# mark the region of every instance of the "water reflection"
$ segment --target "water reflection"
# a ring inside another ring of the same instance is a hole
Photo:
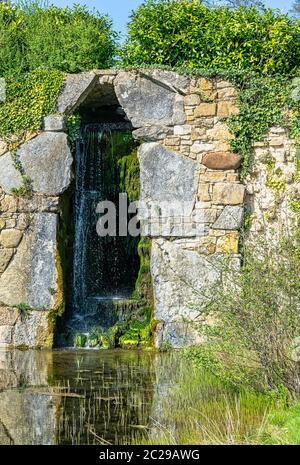
[[[157,372],[162,354],[121,351],[55,351],[51,352],[27,351],[0,352],[0,444],[112,444],[132,442],[141,438],[145,431],[149,431],[156,395],[163,388]]]

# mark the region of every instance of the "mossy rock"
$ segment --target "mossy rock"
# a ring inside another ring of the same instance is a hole
[[[101,348],[107,350],[113,348],[111,344],[111,342],[108,336],[106,335],[101,335],[98,340],[99,344]]]
[[[88,339],[88,343],[89,347],[93,348],[97,346],[99,342],[97,336],[90,336]]]
[[[74,339],[74,343],[75,347],[80,348],[82,348],[86,346],[87,340],[87,336],[84,334],[77,334]]]

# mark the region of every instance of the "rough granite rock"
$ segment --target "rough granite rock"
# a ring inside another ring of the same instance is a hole
[[[0,156],[2,156],[7,150],[7,145],[5,141],[4,143],[4,141],[0,139]]]
[[[8,325],[13,326],[16,322],[20,314],[18,309],[17,309],[10,307],[1,307],[0,305],[0,326],[4,325]]]
[[[73,161],[70,149],[68,145],[66,133],[46,132],[40,134],[35,138],[24,144],[18,149],[17,156],[26,175],[31,181],[34,192],[50,195],[54,196],[64,192],[69,186],[71,178],[71,166]]]
[[[173,129],[169,127],[165,126],[149,126],[147,127],[146,127],[134,130],[132,134],[134,138],[135,139],[139,141],[146,142],[153,142],[164,139],[169,135],[173,134]]]
[[[31,308],[39,308],[50,309],[54,306],[55,298],[53,294],[57,287],[57,276],[55,260],[56,244],[57,214],[49,213],[40,213],[31,215],[31,223],[24,233],[23,238],[12,261],[4,272],[0,277],[0,302],[7,306],[15,306],[22,303],[28,304]]]
[[[0,273],[4,272],[8,265],[13,255],[13,249],[0,249]],[[1,310],[0,308],[0,312],[1,314]],[[1,316],[0,318],[1,320]]]
[[[73,111],[83,102],[98,80],[98,76],[92,71],[78,74],[71,74],[67,75],[64,85],[62,89],[58,98],[56,110],[57,113],[69,113]]]
[[[20,348],[43,348],[47,346],[47,341],[49,337],[49,331],[48,312],[42,311],[32,311],[26,317],[18,319],[14,327],[12,338],[12,342],[15,348]]]
[[[0,326],[0,348],[7,345],[11,344],[12,340],[12,331],[13,327],[9,325],[2,325],[4,326]]]
[[[14,248],[18,247],[22,237],[22,231],[15,229],[6,229],[1,231],[0,236],[0,246],[8,248]]]
[[[141,200],[148,200],[156,202],[187,202],[194,203],[197,190],[198,174],[196,162],[185,157],[178,153],[173,152],[158,143],[145,143],[140,146],[138,154],[140,163],[141,195],[140,196]]]
[[[215,204],[231,205],[235,205],[242,204],[244,200],[245,192],[245,188],[242,184],[236,183],[220,183],[215,183],[213,190],[213,195],[212,199]]]
[[[0,186],[6,193],[10,194],[13,188],[18,189],[23,185],[21,173],[17,170],[12,159],[10,151],[8,152],[0,157]]]
[[[199,254],[195,251],[183,249],[182,243],[159,238],[152,241],[151,271],[153,279],[155,304],[155,319],[164,323],[164,340],[170,342],[175,347],[182,347],[187,341],[183,336],[186,329],[186,324],[197,319],[201,310],[201,306],[205,301],[205,296],[209,288],[219,279],[220,273],[216,261]],[[187,338],[191,343],[191,335],[195,343],[193,332],[188,331]],[[178,338],[176,334],[182,334]]]
[[[217,170],[229,170],[233,169],[234,170],[238,169],[241,164],[242,159],[239,155],[229,152],[211,152],[213,153],[208,153],[203,156],[202,161],[203,165],[210,169]]]
[[[146,126],[184,124],[186,119],[184,108],[183,96],[177,93],[169,87],[155,80],[153,81],[149,76],[141,75],[137,72],[120,72],[115,79],[115,89],[117,97],[127,116],[130,120],[134,128],[140,128]]]
[[[66,127],[65,119],[64,115],[50,115],[43,118],[43,127],[44,131],[57,132],[64,131]]]
[[[152,70],[150,71],[146,69],[141,69],[140,73],[155,81],[168,87],[173,90],[182,94],[186,94],[188,92],[190,84],[190,78],[186,76],[177,73],[173,71],[162,70],[156,69],[158,70]]]
[[[244,210],[243,206],[236,205],[238,206],[226,205],[219,217],[213,225],[213,229],[230,230],[237,230],[241,227],[242,223]]]

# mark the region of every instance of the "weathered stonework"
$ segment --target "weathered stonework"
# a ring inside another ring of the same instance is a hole
[[[241,159],[230,151],[231,136],[224,117],[237,113],[237,92],[229,82],[218,79],[192,78],[169,71],[153,70],[126,71],[120,70],[102,70],[68,76],[57,103],[56,114],[44,118],[44,131],[22,145],[16,152],[21,172],[14,164],[4,145],[0,146],[7,153],[0,155],[0,209],[0,344],[9,347],[46,347],[51,339],[48,318],[49,311],[55,307],[58,293],[56,262],[58,209],[60,196],[70,184],[72,159],[64,129],[64,116],[83,105],[93,105],[103,98],[103,106],[113,102],[132,124],[134,136],[141,144],[139,151],[141,186],[141,207],[140,214],[144,234],[153,239],[151,265],[155,302],[154,317],[157,322],[156,342],[158,346],[168,342],[176,348],[198,341],[193,323],[201,311],[207,288],[219,279],[218,262],[230,254],[238,262],[239,229],[242,223],[245,188],[239,180],[238,169]],[[30,179],[33,192],[23,197],[12,196],[11,188],[21,188],[24,174]],[[19,309],[21,303],[33,308],[26,319],[22,318]],[[278,142],[274,138],[269,142],[279,156]],[[151,219],[146,210],[151,209]]]
[[[17,151],[17,157],[25,174],[31,181],[34,192],[49,195],[58,195],[63,192],[70,185],[71,167],[73,161],[70,150],[67,143],[67,138],[66,134],[59,132],[44,132],[28,142],[24,144]]]
[[[295,163],[296,152],[295,141],[289,138],[287,130],[279,127],[272,127],[264,141],[255,144],[253,162],[251,169],[245,181],[246,189],[246,203],[249,216],[249,240],[257,234],[264,234],[266,238],[275,240],[283,234],[295,226],[298,217],[296,213],[300,211],[300,186]]]

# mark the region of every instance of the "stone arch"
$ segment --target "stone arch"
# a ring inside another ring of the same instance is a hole
[[[0,234],[0,315],[20,304],[43,308],[43,313],[36,309],[25,323],[18,318],[9,325],[0,325],[0,343],[5,345],[34,347],[48,345],[50,340],[47,316],[54,307],[59,290],[58,273],[55,261],[57,241],[56,228],[59,211],[59,198],[70,184],[72,159],[65,131],[65,116],[79,108],[95,107],[97,112],[104,111],[107,106],[115,106],[113,115],[130,120],[134,137],[140,142],[139,157],[141,169],[141,189],[143,233],[151,237],[153,246],[151,262],[155,302],[155,318],[158,322],[156,342],[158,346],[167,340],[176,348],[195,341],[196,336],[191,325],[186,322],[195,318],[203,301],[204,288],[217,280],[216,260],[228,253],[239,262],[238,248],[239,230],[243,216],[244,186],[240,183],[237,171],[240,161],[239,157],[231,153],[227,138],[231,137],[223,118],[237,112],[235,89],[226,81],[218,79],[191,78],[167,70],[100,70],[68,76],[57,102],[56,114],[44,118],[43,131],[22,145],[16,152],[22,167],[22,174],[30,177],[34,194],[29,198],[17,198],[11,195],[11,188],[21,189],[23,180],[21,173],[15,168],[12,155],[9,151],[0,157],[0,198],[1,202],[0,225],[5,222]],[[40,298],[35,298],[43,287]],[[149,209],[155,211],[149,217]],[[33,335],[26,339],[28,331]],[[175,214],[170,206],[175,206]]]

